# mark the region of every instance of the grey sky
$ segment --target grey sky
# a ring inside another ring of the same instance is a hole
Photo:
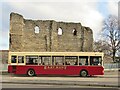
[[[85,0],[79,0],[79,3],[78,0],[72,0],[72,2],[66,2],[62,0],[62,2],[56,2],[53,0],[53,2],[48,2],[45,0],[46,2],[34,2],[37,0],[30,0],[30,2],[27,1],[29,0],[22,0],[18,2],[14,2],[10,0],[4,0],[4,2],[2,2],[1,9],[2,7],[2,11],[0,11],[2,13],[0,17],[0,18],[2,21],[0,24],[2,28],[0,28],[1,37],[0,38],[0,49],[8,49],[9,47],[9,16],[11,12],[15,12],[23,15],[25,17],[23,18],[29,19],[52,20],[68,22],[80,22],[83,26],[87,26],[91,28],[93,30],[94,36],[94,40],[100,39],[99,34],[101,32],[102,26],[102,22],[106,16],[106,15],[111,14],[116,15],[117,13],[117,1],[119,0],[109,0],[109,2],[106,0],[105,0],[105,4],[104,2],[100,3],[100,0],[91,0],[93,1]],[[108,14],[105,13],[107,12]],[[106,8],[105,6],[106,4]]]

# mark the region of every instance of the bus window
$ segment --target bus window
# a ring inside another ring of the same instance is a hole
[[[41,58],[41,64],[44,65],[51,65],[51,56],[42,56],[38,57]]]
[[[42,65],[42,57],[40,55],[38,58],[38,65]]]
[[[88,56],[79,56],[79,65],[88,65]]]
[[[90,59],[90,65],[102,65],[102,61],[101,57],[91,56]]]
[[[24,63],[24,56],[18,56],[18,63]]]
[[[36,65],[38,62],[38,56],[26,56],[26,64],[29,64],[27,65],[31,64]]]
[[[17,61],[17,56],[11,56],[11,63],[16,63]]]
[[[78,65],[78,57],[76,56],[65,56],[65,65]]]
[[[58,65],[64,65],[64,56],[53,56],[52,59],[52,65],[55,65],[53,64]],[[54,62],[55,62],[55,63],[54,64]]]

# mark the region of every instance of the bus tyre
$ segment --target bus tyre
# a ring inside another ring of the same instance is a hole
[[[35,71],[33,69],[29,69],[27,72],[27,75],[30,76],[35,76]]]
[[[81,78],[82,77],[86,77],[88,74],[89,73],[85,70],[82,70],[80,73]]]

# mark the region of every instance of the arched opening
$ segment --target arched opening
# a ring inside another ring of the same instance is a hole
[[[74,28],[72,32],[75,37],[77,34],[77,30],[75,29]]]
[[[39,27],[37,26],[34,27],[34,32],[37,33],[41,32],[40,31]]]
[[[61,27],[59,28],[58,29],[58,35],[62,35],[63,31]]]

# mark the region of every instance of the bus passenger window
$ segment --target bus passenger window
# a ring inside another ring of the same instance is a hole
[[[24,63],[24,56],[18,56],[18,63]]]
[[[79,65],[88,65],[88,57],[86,56],[79,56]]]
[[[27,65],[31,64],[36,65],[38,62],[38,56],[26,56],[26,64],[29,64]]]
[[[65,65],[70,65],[70,63],[67,59],[65,62]]]
[[[78,65],[78,57],[76,56],[65,56],[65,64],[68,65]]]
[[[16,63],[17,61],[17,56],[11,56],[11,63]]]
[[[41,64],[44,65],[51,65],[51,56],[40,56],[41,58]]]
[[[42,57],[40,55],[38,58],[38,65],[42,65]]]
[[[102,63],[101,57],[97,57],[91,56],[90,59],[90,65],[101,65]]]
[[[53,66],[55,61],[55,65],[64,65],[64,56],[53,56],[52,58],[52,62]]]

